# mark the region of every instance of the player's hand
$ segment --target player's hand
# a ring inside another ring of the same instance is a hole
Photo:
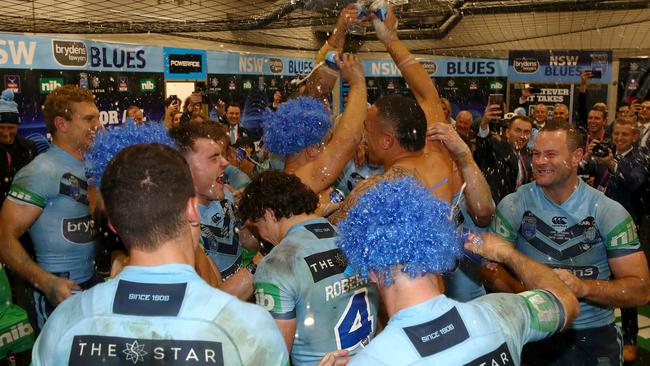
[[[337,20],[337,30],[341,24],[342,29],[349,29],[349,26],[353,24],[361,24],[365,19],[359,19],[359,13],[356,4],[350,2],[347,6],[342,9]]]
[[[583,298],[587,296],[588,292],[588,287],[586,283],[582,280],[574,275],[570,272],[564,269],[554,269],[555,274],[569,287],[577,298]]]
[[[352,358],[348,354],[348,350],[337,350],[337,351],[326,353],[317,366],[342,366],[347,365],[347,362]]]
[[[342,77],[346,81],[351,85],[360,83],[365,86],[365,76],[363,68],[356,55],[348,53],[343,53],[345,54],[335,56],[335,60],[340,70]]]
[[[373,13],[370,14],[374,28],[378,39],[385,44],[393,40],[398,40],[397,31],[398,21],[394,14],[392,5],[389,5],[386,17],[384,21],[382,21]]]
[[[52,306],[56,306],[64,300],[72,295],[72,290],[81,290],[81,288],[73,281],[59,277],[51,274],[47,282],[47,287],[44,291],[46,297]]]
[[[481,234],[479,238],[477,234],[471,234],[464,246],[466,250],[473,252],[489,260],[497,262],[504,262],[515,249],[512,244],[507,242],[499,236],[487,232]]]
[[[432,141],[441,141],[452,155],[452,157],[460,163],[464,162],[467,157],[471,155],[471,150],[458,134],[451,124],[436,122],[427,131],[427,138]]]

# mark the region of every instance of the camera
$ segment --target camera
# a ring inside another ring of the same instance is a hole
[[[605,142],[598,142],[592,149],[592,154],[597,157],[602,158],[607,157],[610,153],[610,151],[609,144]]]

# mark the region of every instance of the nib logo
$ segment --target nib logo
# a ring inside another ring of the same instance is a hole
[[[48,94],[60,87],[63,86],[64,82],[63,78],[41,78],[39,79],[40,89],[40,93],[43,94]]]
[[[20,339],[29,336],[33,334],[33,329],[30,324],[31,323],[25,322],[27,323],[20,323],[10,328],[6,333],[0,334],[0,347],[3,347]]]
[[[152,79],[144,79],[140,80],[140,88],[142,92],[153,92],[155,89],[155,81]]]

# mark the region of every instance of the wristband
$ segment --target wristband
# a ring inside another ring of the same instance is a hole
[[[255,263],[251,262],[246,267],[246,269],[252,274],[250,275],[255,275],[257,269],[257,265]]]
[[[418,62],[413,55],[409,55],[407,58],[400,62],[397,66],[400,70],[405,67],[413,64],[418,63]]]

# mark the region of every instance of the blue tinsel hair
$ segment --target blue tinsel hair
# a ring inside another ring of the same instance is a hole
[[[275,112],[267,109],[264,114],[263,126],[264,132],[263,138],[264,144],[270,152],[283,156],[290,155],[316,143],[322,142],[324,137],[331,126],[331,119],[330,114],[322,103],[317,99],[309,97],[300,97],[281,104]]]
[[[163,123],[150,122],[138,125],[131,121],[123,125],[112,128],[108,130],[99,130],[91,147],[84,156],[85,160],[86,175],[90,177],[90,183],[98,188],[101,184],[101,178],[104,172],[112,158],[125,148],[131,145],[149,143],[160,143],[177,149],[177,145],[169,135]]]
[[[393,283],[391,267],[397,266],[412,278],[429,273],[443,273],[455,269],[457,261],[463,256],[462,240],[449,216],[450,205],[434,196],[430,191],[412,177],[382,181],[362,195],[339,226],[338,244],[345,254],[352,269],[366,279],[370,270],[374,270],[389,285]]]

